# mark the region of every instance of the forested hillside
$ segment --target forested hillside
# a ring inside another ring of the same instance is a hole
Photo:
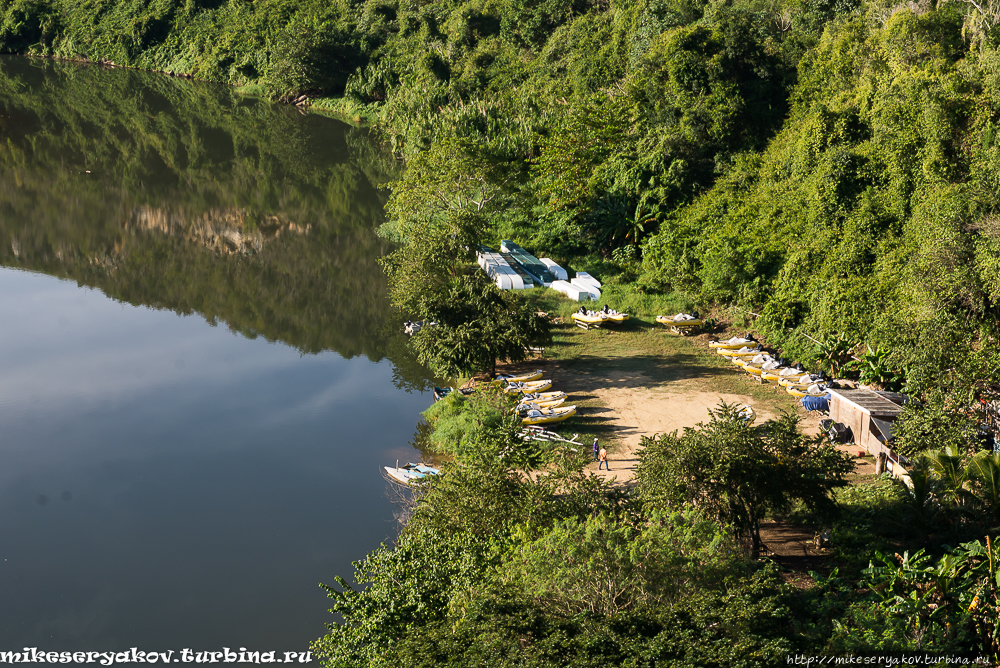
[[[588,258],[644,292],[678,291],[700,305],[733,303],[763,316],[757,324],[773,343],[806,360],[818,354],[810,340],[839,334],[856,346],[856,354],[881,348],[893,373],[920,392],[944,384],[967,393],[973,376],[984,391],[1000,372],[994,345],[1000,288],[1000,225],[997,221],[999,66],[991,10],[959,2],[894,4],[890,2],[637,0],[564,3],[478,0],[467,2],[229,2],[8,0],[0,17],[0,50],[102,60],[255,87],[274,97],[310,95],[317,106],[371,119],[410,167],[390,206],[389,235],[421,234],[419,221],[451,216],[431,203],[477,192],[486,203],[463,218],[481,241],[507,237],[569,263]]]
[[[871,381],[921,397],[899,420],[899,450],[913,458],[912,489],[882,477],[869,485],[844,488],[849,463],[781,419],[750,428],[724,408],[701,428],[646,441],[634,492],[608,486],[581,472],[586,460],[528,458],[512,424],[479,425],[444,474],[427,486],[398,542],[359,561],[356,592],[344,581],[330,590],[339,619],[314,649],[333,666],[735,666],[784,665],[794,652],[972,651],[1000,658],[1000,578],[994,540],[1000,527],[1000,455],[983,452],[971,407],[998,397],[1000,287],[1000,7],[990,4],[836,0],[477,0],[332,2],[280,0],[4,0],[0,8],[0,50],[94,60],[193,75],[290,101],[309,97],[315,107],[370,121],[407,169],[392,186],[381,235],[399,243],[385,261],[391,298],[409,316],[443,323],[414,337],[428,361],[457,372],[484,366],[490,356],[461,348],[517,322],[518,296],[493,294],[462,269],[476,243],[508,238],[570,267],[591,269],[604,280],[606,302],[669,294],[694,308],[747,311],[769,344],[812,366],[860,357]],[[755,553],[759,517],[790,512],[811,525],[832,527],[840,567],[795,588]],[[461,329],[482,313],[494,313],[494,328]]]

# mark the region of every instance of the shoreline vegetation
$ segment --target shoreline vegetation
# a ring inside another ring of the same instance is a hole
[[[802,432],[791,414],[747,424],[722,405],[696,427],[643,439],[633,485],[615,486],[587,471],[591,453],[545,452],[516,438],[517,422],[506,412],[489,421],[466,415],[452,463],[422,485],[400,536],[356,563],[356,589],[340,578],[327,589],[339,618],[312,648],[329,666],[782,666],[792,654],[966,652],[1000,661],[1000,557],[1000,456],[993,449],[1000,395],[1000,143],[1000,37],[993,4],[880,0],[476,0],[320,2],[316,0],[157,0],[143,3],[12,0],[0,13],[0,52],[80,57],[228,83],[276,100],[302,101],[369,120],[388,150],[407,164],[391,190],[379,234],[395,248],[382,262],[400,318],[432,322],[409,341],[419,360],[443,377],[467,377],[526,360],[528,348],[543,346],[578,369],[600,354],[655,376],[681,367],[666,351],[630,356],[620,352],[641,335],[634,322],[621,332],[587,332],[575,345],[538,310],[565,314],[576,306],[541,291],[501,292],[474,267],[474,248],[504,239],[602,280],[602,304],[643,317],[695,310],[753,331],[790,359],[913,397],[896,425],[895,448],[913,462],[909,486],[888,476],[858,479],[844,453]],[[817,553],[792,567],[762,551],[766,520],[816,529]],[[754,318],[733,323],[732,310]]]

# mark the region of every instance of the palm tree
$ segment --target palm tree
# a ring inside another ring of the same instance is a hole
[[[955,446],[949,446],[942,450],[925,453],[922,458],[926,464],[942,483],[942,496],[959,508],[963,507],[967,501],[973,498],[966,486],[969,478],[967,469],[963,465],[961,452]]]
[[[994,529],[1000,526],[1000,454],[992,454],[988,452],[980,452],[972,459],[967,468],[967,476],[976,482],[976,501],[982,508],[985,517]]]

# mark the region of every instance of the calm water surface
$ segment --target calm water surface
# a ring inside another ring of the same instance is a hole
[[[372,232],[381,214],[379,183],[390,179],[392,166],[361,132],[337,122],[239,96],[225,88],[130,72],[3,57],[0,65],[0,652],[30,646],[60,651],[219,649],[223,646],[282,651],[303,650],[324,631],[329,603],[317,584],[351,572],[350,564],[394,534],[393,510],[378,471],[383,464],[420,457],[409,445],[420,412],[431,401],[425,372],[406,355],[375,259],[387,250]]]

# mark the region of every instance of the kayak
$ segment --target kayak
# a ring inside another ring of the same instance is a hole
[[[513,394],[521,392],[529,393],[534,392],[541,392],[549,389],[552,385],[552,381],[547,379],[539,380],[523,382],[510,382],[505,384],[503,389],[506,393]]]
[[[530,409],[518,414],[522,416],[522,424],[527,425],[543,424],[563,421],[576,414],[576,405],[566,407]]]
[[[517,375],[513,375],[497,374],[495,378],[492,382],[495,384],[499,384],[503,381],[512,382],[525,382],[537,380],[541,378],[543,374],[542,370],[538,369],[538,370]]]
[[[777,368],[779,369],[763,370],[760,375],[763,381],[778,382],[781,377],[780,374],[782,368]]]
[[[538,392],[522,393],[518,398],[519,402],[531,402],[540,403],[540,402],[566,398],[567,394],[561,391],[549,391],[547,392]]]
[[[566,397],[549,401],[522,401],[510,411],[513,413],[523,413],[532,409],[547,408],[554,408],[560,406],[566,402]]]

